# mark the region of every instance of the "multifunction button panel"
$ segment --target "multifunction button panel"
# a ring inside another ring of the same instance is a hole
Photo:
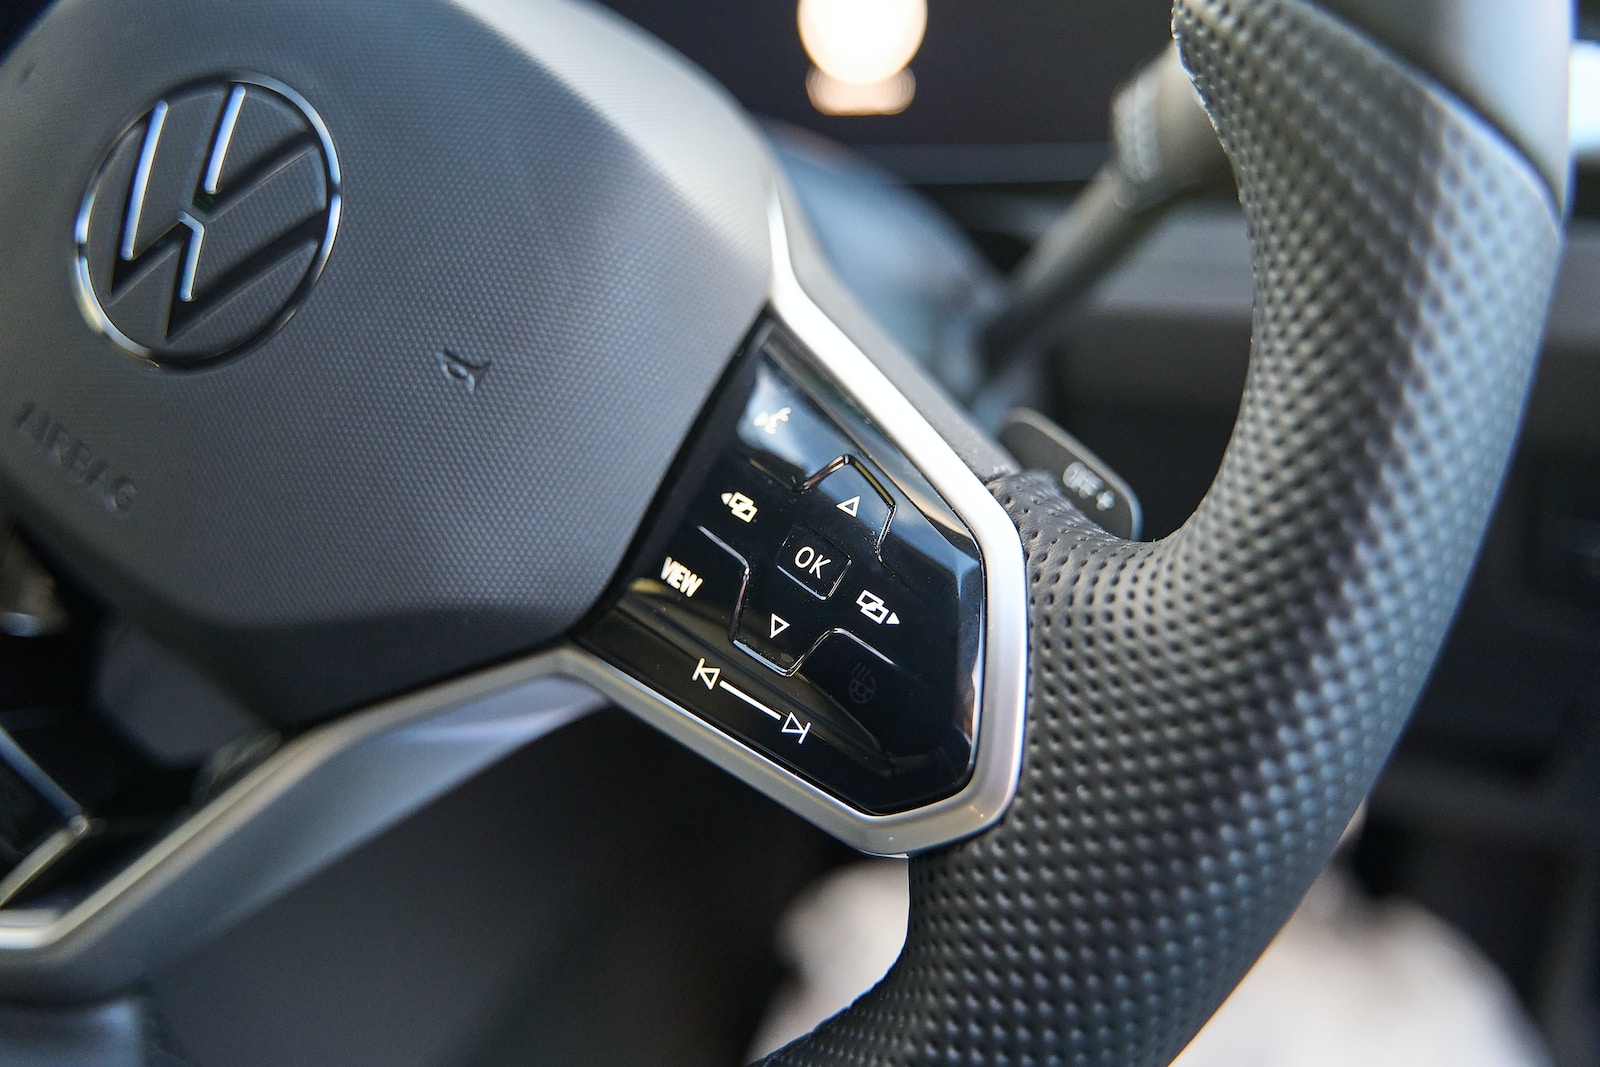
[[[579,639],[585,646],[679,706],[859,811],[882,815],[910,810],[958,792],[971,775],[977,726],[984,609],[981,558],[971,534],[917,470],[846,396],[813,369],[795,342],[769,325],[735,367],[667,481],[619,583]]]

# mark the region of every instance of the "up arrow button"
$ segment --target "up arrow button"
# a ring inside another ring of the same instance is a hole
[[[853,519],[863,527],[875,545],[882,537],[890,521],[891,503],[860,468],[852,463],[846,463],[824,477],[818,484],[815,491],[821,495],[833,509]]]

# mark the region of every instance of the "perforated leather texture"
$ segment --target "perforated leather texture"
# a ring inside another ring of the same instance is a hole
[[[1387,756],[1431,664],[1469,570],[1517,428],[1552,281],[1560,229],[1548,188],[1503,137],[1431,84],[1334,20],[1297,0],[1181,0],[1174,17],[1181,50],[1234,162],[1252,236],[1257,293],[1251,373],[1235,434],[1213,489],[1185,528],[1158,544],[1121,543],[1084,521],[1043,474],[1023,474],[993,483],[1025,542],[1030,578],[1029,732],[1021,790],[1002,823],[984,836],[913,861],[911,925],[902,959],[876,990],[767,1064],[1063,1064],[1152,1067],[1169,1062],[1230,991],[1307,889]]]

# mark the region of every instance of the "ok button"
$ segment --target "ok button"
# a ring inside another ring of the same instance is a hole
[[[780,550],[779,565],[784,572],[820,598],[826,598],[833,593],[849,563],[849,557],[830,541],[805,526],[797,526],[791,532]]]

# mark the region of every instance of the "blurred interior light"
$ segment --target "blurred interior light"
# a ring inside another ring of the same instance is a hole
[[[800,0],[797,15],[801,41],[816,67],[807,78],[808,95],[819,111],[835,115],[892,114],[905,109],[915,92],[915,79],[906,68],[922,43],[927,21],[926,0]]]
[[[863,84],[841,81],[814,67],[807,76],[807,93],[814,107],[824,114],[839,116],[877,115],[898,114],[909,105],[915,93],[915,79],[910,70],[902,70],[882,81]]]
[[[1600,42],[1585,40],[1574,41],[1570,59],[1569,127],[1573,154],[1580,164],[1591,166],[1600,165]]]

